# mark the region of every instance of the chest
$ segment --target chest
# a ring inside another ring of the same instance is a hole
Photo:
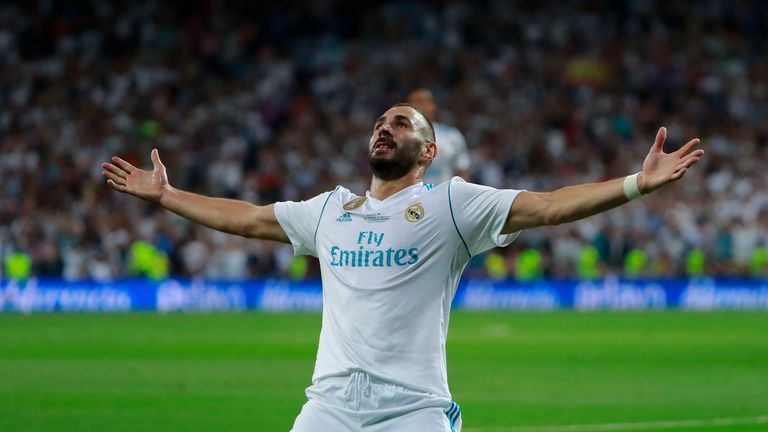
[[[413,201],[378,209],[363,204],[356,208],[344,207],[343,203],[335,203],[328,211],[318,229],[317,244],[320,259],[328,266],[338,269],[364,268],[369,269],[404,269],[418,264],[441,249],[447,239],[442,234],[444,221],[438,206],[425,201]]]

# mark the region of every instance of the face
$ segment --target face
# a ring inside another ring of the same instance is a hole
[[[418,162],[424,148],[424,139],[421,131],[424,127],[428,127],[423,117],[411,107],[392,107],[376,121],[372,135],[369,142],[369,151],[368,160],[375,176],[383,180],[393,180],[404,177]]]
[[[431,91],[427,89],[417,89],[410,93],[408,100],[409,103],[417,108],[433,121],[437,110],[437,106]]]

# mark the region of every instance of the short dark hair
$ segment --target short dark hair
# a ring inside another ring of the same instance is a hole
[[[389,108],[402,107],[407,107],[411,108],[421,115],[427,123],[429,127],[429,134],[425,137],[428,141],[432,142],[436,142],[435,131],[434,126],[430,120],[423,112],[413,105],[409,103],[397,103]]]

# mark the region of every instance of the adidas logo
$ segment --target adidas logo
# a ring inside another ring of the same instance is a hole
[[[350,213],[349,212],[345,212],[337,218],[336,219],[337,222],[352,222],[352,217]]]

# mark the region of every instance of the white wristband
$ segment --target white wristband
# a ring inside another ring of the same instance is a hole
[[[634,200],[642,196],[638,184],[638,179],[639,173],[637,173],[632,175],[626,176],[623,183],[623,190],[625,195],[629,201]]]

